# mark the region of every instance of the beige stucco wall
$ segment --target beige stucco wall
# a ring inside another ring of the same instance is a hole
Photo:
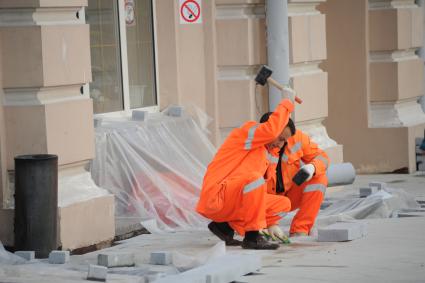
[[[417,58],[408,57],[400,61],[385,63],[382,69],[380,63],[370,63],[371,49],[391,50],[395,48],[405,48],[407,45],[396,45],[394,38],[402,38],[404,33],[413,32],[409,29],[395,29],[390,21],[380,25],[393,30],[388,33],[388,37],[383,37],[378,40],[370,35],[372,29],[377,28],[370,25],[371,21],[376,21],[374,12],[369,13],[369,3],[365,0],[329,0],[320,8],[326,13],[328,22],[327,29],[328,60],[323,63],[323,68],[329,73],[329,116],[325,123],[330,135],[344,144],[344,155],[346,159],[354,164],[358,172],[387,172],[406,167],[411,172],[416,170],[414,147],[414,137],[419,137],[423,135],[424,124],[420,122],[384,128],[371,127],[371,103],[378,101],[384,101],[394,104],[402,103],[407,98],[416,97],[423,92],[423,81],[414,74],[415,69],[421,76],[422,72],[416,66]],[[397,15],[398,11],[393,11],[389,14]],[[409,43],[415,45],[415,39]]]
[[[213,20],[215,17],[215,8],[214,1],[203,2],[203,24],[184,25],[180,24],[178,2],[174,1],[157,1],[155,6],[156,22],[157,54],[158,59],[157,64],[158,73],[159,91],[158,95],[161,109],[171,104],[179,104],[189,107],[193,104],[205,111],[213,118],[218,118],[216,105],[217,95],[216,70],[216,52],[215,25]],[[216,119],[210,126],[212,140],[217,141],[217,134]]]
[[[108,195],[108,196],[92,199],[72,204],[65,207],[60,207],[58,212],[59,222],[59,238],[60,244],[63,248],[72,250],[82,247],[86,247],[103,242],[111,241],[115,234],[115,223],[114,206],[110,204],[114,202],[114,195]]]
[[[162,108],[171,103],[186,105],[193,103],[205,111],[214,120],[210,127],[212,141],[218,146],[231,130],[248,120],[257,120],[264,112],[269,111],[268,106],[267,87],[256,86],[254,80],[255,75],[260,66],[267,63],[265,5],[265,0],[248,1],[240,0],[225,1],[203,1],[203,24],[180,25],[178,2],[158,1],[156,7],[156,24],[158,52],[159,96]],[[335,162],[342,162],[342,147],[328,137],[321,122],[328,116],[327,99],[327,74],[319,67],[319,63],[326,59],[326,16],[315,8],[324,0],[312,0],[310,1],[289,1],[289,14],[291,79],[295,89],[304,99],[304,104],[297,108],[295,117],[297,122],[303,130],[310,131],[315,127],[320,129],[316,137],[329,152]]]

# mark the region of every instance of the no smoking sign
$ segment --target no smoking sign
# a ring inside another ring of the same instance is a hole
[[[179,4],[180,22],[182,24],[195,24],[202,23],[202,5],[201,0],[179,0]]]

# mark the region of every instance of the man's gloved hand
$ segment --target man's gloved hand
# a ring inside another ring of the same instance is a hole
[[[303,170],[309,174],[309,175],[305,181],[306,182],[312,179],[312,178],[315,173],[315,169],[314,165],[310,164],[305,164],[307,165],[302,166],[300,170]]]
[[[273,225],[269,227],[267,229],[271,238],[274,240],[280,239],[285,236],[283,232],[279,226],[277,225]]]
[[[307,165],[302,166],[295,176],[293,177],[292,181],[299,186],[305,182],[310,181],[313,176],[315,172],[315,168],[314,165],[310,164],[305,164]]]
[[[289,244],[290,243],[289,239],[280,228],[278,225],[272,225],[266,229],[262,229],[259,233],[267,238],[270,238],[275,241],[279,241],[285,244]]]

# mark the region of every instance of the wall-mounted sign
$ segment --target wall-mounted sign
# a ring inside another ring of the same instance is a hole
[[[125,17],[126,25],[129,26],[133,26],[136,24],[135,17],[135,9],[134,4],[135,6],[135,1],[133,0],[125,0]]]
[[[183,24],[197,24],[202,23],[202,15],[201,13],[202,9],[202,5],[201,0],[179,0],[180,23]]]

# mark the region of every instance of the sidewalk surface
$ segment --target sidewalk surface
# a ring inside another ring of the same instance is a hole
[[[425,217],[407,217],[403,218],[377,219],[364,219],[368,224],[368,235],[364,238],[349,242],[331,243],[320,243],[301,238],[290,245],[283,246],[276,251],[248,251],[235,247],[227,248],[227,254],[260,254],[263,259],[263,268],[257,273],[239,278],[236,282],[259,282],[263,283],[280,282],[425,282]],[[97,254],[114,251],[135,253],[136,268],[120,268],[108,271],[108,282],[145,282],[141,276],[148,270],[172,274],[177,272],[176,268],[169,266],[153,266],[148,264],[151,251],[174,251],[195,259],[210,252],[212,247],[220,241],[207,231],[197,232],[184,232],[160,235],[141,235],[122,242],[110,248],[79,256],[71,256],[70,262],[64,265],[48,265],[45,260],[30,264],[10,266],[0,266],[0,282],[86,282],[87,268],[88,264],[96,264]],[[366,185],[372,181],[383,181],[395,188],[402,188],[419,198],[425,200],[425,175],[389,175],[366,175],[358,176],[353,186],[357,188]],[[328,193],[332,194],[334,190],[330,189]]]

